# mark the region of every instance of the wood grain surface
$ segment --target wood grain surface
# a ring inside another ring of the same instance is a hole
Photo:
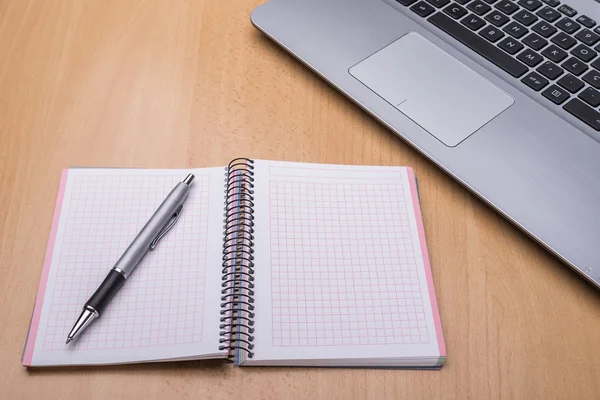
[[[0,0],[0,323],[0,398],[97,399],[117,398],[290,399],[342,398],[347,399],[591,399],[600,397],[600,293],[397,138],[256,31],[249,22],[249,12],[263,0],[147,0]],[[287,368],[234,368],[231,364],[192,362],[105,367],[28,370],[19,361],[36,295],[61,169],[69,166],[182,167],[222,166],[235,156],[307,162],[413,166],[418,177],[431,261],[448,353],[447,363],[441,371]]]

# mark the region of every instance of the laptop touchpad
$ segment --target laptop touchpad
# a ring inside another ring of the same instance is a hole
[[[417,33],[411,32],[361,62],[350,69],[350,74],[360,81],[424,129],[448,146],[455,146],[513,104],[513,98],[477,73]]]

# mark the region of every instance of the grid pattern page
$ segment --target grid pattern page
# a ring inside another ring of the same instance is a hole
[[[183,179],[188,171],[148,172],[117,170],[111,172],[81,169],[70,170],[60,221],[59,236],[55,244],[51,271],[45,295],[44,308],[35,350],[50,360],[59,360],[65,357],[69,362],[80,363],[103,357],[109,363],[117,353],[146,357],[161,356],[151,352],[157,349],[168,357],[172,349],[182,349],[205,342],[207,272],[209,232],[209,219],[211,204],[211,174],[197,173],[180,219],[153,251],[149,251],[101,316],[73,343],[66,345],[65,340],[82,307],[130,243],[175,185]],[[216,333],[208,339],[217,344]]]
[[[398,183],[330,183],[293,181],[271,179],[269,185],[270,207],[273,346],[378,344],[403,343],[428,343],[430,338],[426,323],[413,243],[409,226],[403,186]]]
[[[262,360],[313,358],[389,357],[391,351],[403,356],[440,356],[438,342],[424,257],[409,177],[409,168],[367,167],[257,162],[258,176],[265,171],[266,179],[257,178],[257,250],[256,265],[268,264],[268,272],[257,267],[257,294],[267,290],[268,295],[257,299],[256,358]]]

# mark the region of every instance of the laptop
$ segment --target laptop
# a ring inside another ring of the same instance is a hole
[[[591,0],[485,0],[271,0],[252,11],[251,22],[267,36],[546,248],[596,287],[600,287],[600,4]]]

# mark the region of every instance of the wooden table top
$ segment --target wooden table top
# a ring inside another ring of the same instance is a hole
[[[263,0],[158,0],[154,1],[0,0],[0,322],[0,398],[195,398],[280,399],[284,398],[469,399],[598,398],[600,391],[600,293],[425,159],[256,31],[249,22],[249,12]],[[180,167],[222,166],[236,156],[307,162],[412,166],[418,178],[432,267],[447,348],[447,362],[441,371],[287,368],[234,368],[231,364],[190,362],[103,367],[27,370],[20,359],[38,286],[61,169],[69,166]]]

